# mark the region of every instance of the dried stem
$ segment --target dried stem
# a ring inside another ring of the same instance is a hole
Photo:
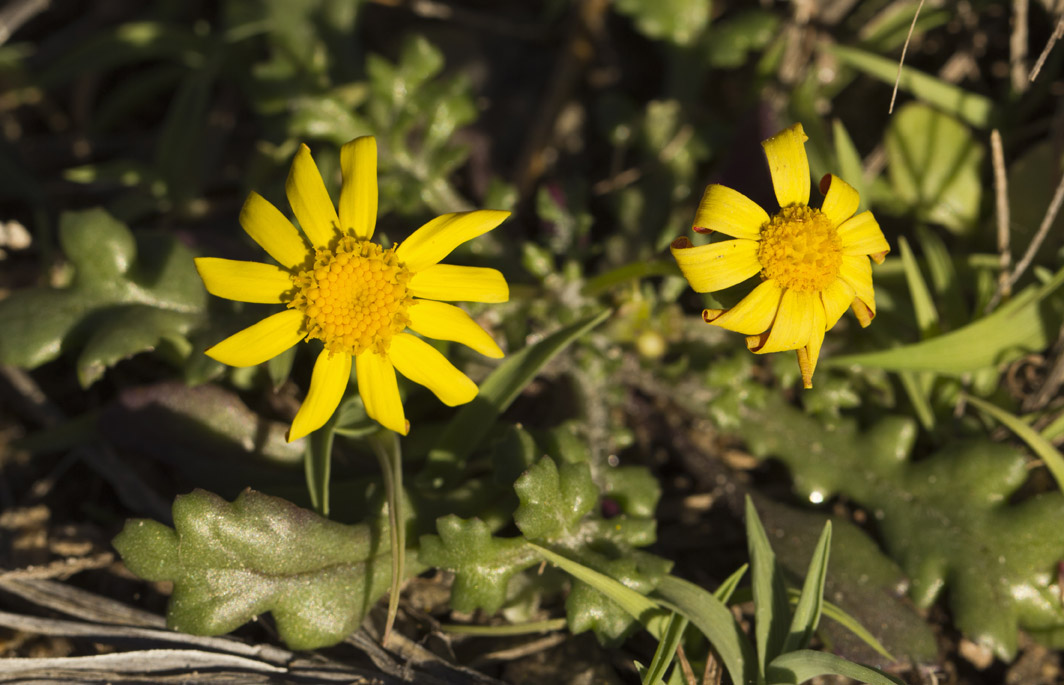
[[[1008,200],[1007,179],[1001,135],[998,130],[994,129],[991,134],[991,142],[997,226],[997,242],[1000,269],[997,292],[988,304],[986,311],[990,311],[1000,299],[1008,297],[1011,293],[1010,269],[1011,265],[1009,204]]]
[[[892,113],[896,97],[900,82],[904,61],[919,14],[924,4],[924,0],[920,0],[909,29],[903,48],[901,56],[899,60],[898,69],[889,108],[887,113]]]
[[[1027,55],[1028,31],[1028,0],[1013,0],[1013,8],[1012,17],[1013,23],[1010,38],[1010,71],[1013,90],[1017,93],[1024,92],[1029,82],[1026,77],[1026,68],[1025,64]]]
[[[1036,79],[1042,68],[1049,54],[1057,41],[1064,37],[1064,16],[1058,22],[1053,33],[1048,40],[1046,45],[1036,62],[1027,79],[1032,82]]]

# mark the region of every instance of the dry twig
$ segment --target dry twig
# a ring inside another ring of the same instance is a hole
[[[1042,68],[1049,54],[1057,41],[1064,36],[1064,16],[1058,22],[1053,33],[1048,40],[1047,43],[1028,76],[1028,80],[1032,82],[1036,79]]]
[[[1013,11],[1012,15],[1013,23],[1010,39],[1010,71],[1013,90],[1018,93],[1022,93],[1026,88],[1029,82],[1026,78],[1026,69],[1025,65],[1027,54],[1028,32],[1028,0],[1013,0]]]
[[[919,14],[924,4],[924,0],[920,0],[915,13],[908,32],[899,61],[897,73],[888,113],[892,113],[896,97],[900,82],[904,61]]]
[[[994,129],[991,134],[991,142],[997,226],[997,242],[999,257],[1000,272],[997,292],[987,306],[986,311],[990,311],[997,301],[1012,294],[1009,271],[1011,266],[1010,235],[1009,226],[1009,208],[1007,190],[1007,180],[1001,135],[998,130]]]

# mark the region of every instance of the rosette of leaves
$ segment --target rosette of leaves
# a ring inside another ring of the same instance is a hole
[[[59,226],[59,242],[73,272],[65,287],[37,287],[18,290],[0,303],[0,362],[31,369],[57,358],[64,353],[79,350],[76,363],[79,381],[86,388],[118,361],[165,344],[181,358],[192,350],[186,336],[202,322],[205,308],[205,291],[195,271],[191,253],[173,237],[159,233],[144,233],[134,236],[127,227],[102,209],[63,213]]]
[[[454,571],[455,577],[450,604],[458,611],[498,611],[507,602],[509,585],[514,576],[543,560],[534,545],[541,546],[606,575],[641,594],[650,594],[671,567],[671,562],[638,549],[654,542],[656,533],[653,511],[660,495],[659,485],[649,472],[639,467],[619,467],[603,474],[597,486],[588,460],[568,461],[563,457],[544,456],[530,466],[513,485],[519,504],[512,518],[522,535],[518,537],[495,536],[489,524],[479,518],[463,519],[453,515],[437,519],[437,534],[421,537],[419,555],[421,563]],[[592,630],[604,644],[615,644],[639,627],[637,621],[612,600],[584,582],[575,579],[565,604],[570,629],[575,633]],[[618,514],[606,517],[600,505],[607,497]]]

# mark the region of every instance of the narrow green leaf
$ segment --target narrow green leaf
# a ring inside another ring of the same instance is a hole
[[[629,615],[643,623],[654,636],[661,639],[665,632],[664,618],[657,603],[636,591],[631,589],[612,578],[568,558],[532,543],[526,543],[529,547],[551,563],[610,598],[624,609]]]
[[[687,618],[678,613],[672,613],[669,618],[664,631],[651,662],[642,676],[642,685],[655,685],[663,679],[668,668],[672,662],[685,630],[689,622]]]
[[[904,685],[901,681],[878,670],[852,662],[833,654],[808,650],[800,650],[780,655],[769,665],[766,675],[767,681],[775,685],[796,685],[821,675],[840,675],[873,685]]]
[[[862,160],[856,148],[844,125],[840,119],[833,119],[833,135],[835,151],[840,177],[852,186],[859,193],[860,203],[857,212],[867,209],[868,201],[868,188],[870,184],[865,178]]]
[[[897,372],[900,381],[913,407],[914,412],[923,427],[929,431],[933,430],[935,425],[935,415],[927,393],[921,381],[923,377],[927,377],[932,372],[918,372],[907,370],[902,370]]]
[[[542,368],[571,343],[601,323],[611,314],[607,310],[582,319],[511,355],[481,383],[479,393],[473,401],[463,407],[447,426],[429,455],[421,478],[442,486],[454,469],[476,448],[498,418]]]
[[[783,653],[805,648],[817,627],[823,610],[823,596],[830,550],[831,536],[831,522],[827,521],[809,564],[802,590],[799,596],[792,620],[789,633],[783,647]]]
[[[713,594],[717,599],[726,604],[730,600],[732,596],[749,567],[749,564],[744,564],[726,579]]]
[[[1060,487],[1064,491],[1064,456],[1046,439],[1021,419],[995,405],[973,396],[967,396],[968,402],[1003,424],[1023,440],[1033,452],[1041,458],[1054,477]]]
[[[1064,306],[1057,291],[1064,282],[1064,270],[1060,270],[1047,284],[1026,288],[1012,300],[992,313],[957,330],[917,343],[876,352],[838,357],[822,362],[832,366],[858,365],[889,370],[922,370],[951,375],[957,375],[1009,361],[1029,352],[1044,350],[1055,337],[1061,322]]]
[[[656,594],[668,602],[667,606],[675,608],[689,618],[690,622],[700,630],[716,651],[734,683],[752,684],[758,682],[757,664],[753,648],[746,636],[725,604],[703,588],[674,576],[666,575],[656,589]]]
[[[763,674],[768,663],[781,653],[788,634],[788,625],[791,621],[790,610],[785,587],[772,548],[752,502],[751,498],[747,495],[745,508],[747,541],[750,559],[755,621],[755,632],[757,645],[759,670]]]
[[[951,254],[937,231],[923,225],[917,225],[916,230],[917,237],[928,268],[932,287],[938,298],[939,304],[940,324],[944,323],[944,327],[951,330],[961,326],[968,321],[968,306],[964,297]]]
[[[994,115],[994,104],[989,98],[970,92],[905,65],[898,83],[899,90],[909,92],[918,98],[964,120],[975,127],[984,129],[989,127]],[[855,48],[834,44],[826,48],[842,62],[886,83],[893,85],[898,75],[898,64],[896,60],[884,58]]]
[[[902,262],[916,317],[916,321],[922,338],[932,337],[939,328],[939,317],[928,287],[907,240],[904,236],[899,236],[898,241]]]

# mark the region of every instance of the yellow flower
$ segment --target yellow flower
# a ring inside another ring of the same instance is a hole
[[[206,350],[207,355],[230,366],[247,367],[267,361],[302,340],[321,339],[325,347],[314,365],[309,391],[289,430],[289,442],[320,428],[335,411],[348,384],[353,358],[358,388],[368,415],[389,429],[405,435],[409,429],[398,390],[395,370],[432,391],[445,404],[453,406],[469,402],[479,392],[475,384],[434,348],[405,329],[428,337],[462,343],[491,358],[504,356],[492,338],[462,310],[443,301],[507,302],[508,284],[496,269],[439,264],[455,247],[496,227],[510,215],[506,211],[484,210],[442,215],[424,225],[399,245],[386,250],[371,241],[377,214],[377,151],[374,137],[360,137],[343,146],[340,157],[343,181],[337,213],[307,146],[303,144],[295,156],[286,184],[286,193],[302,234],[269,202],[252,191],[240,213],[240,225],[279,265],[211,258],[196,258],[196,266],[209,292],[226,299],[255,303],[284,303],[288,307]]]
[[[685,236],[674,241],[670,249],[686,279],[697,293],[725,289],[759,273],[761,282],[731,310],[706,309],[703,313],[705,322],[747,335],[747,348],[758,354],[796,349],[805,388],[810,388],[826,330],[831,329],[849,306],[862,326],[869,325],[876,311],[869,256],[880,264],[890,249],[873,215],[867,211],[854,216],[860,198],[855,189],[831,173],[822,178],[818,187],[825,197],[820,209],[809,207],[810,173],[804,144],[807,138],[799,123],[762,142],[780,210],[770,217],[762,208],[741,193],[720,185],[709,185],[696,212],[694,231],[706,233],[717,231],[736,239],[694,247]]]

